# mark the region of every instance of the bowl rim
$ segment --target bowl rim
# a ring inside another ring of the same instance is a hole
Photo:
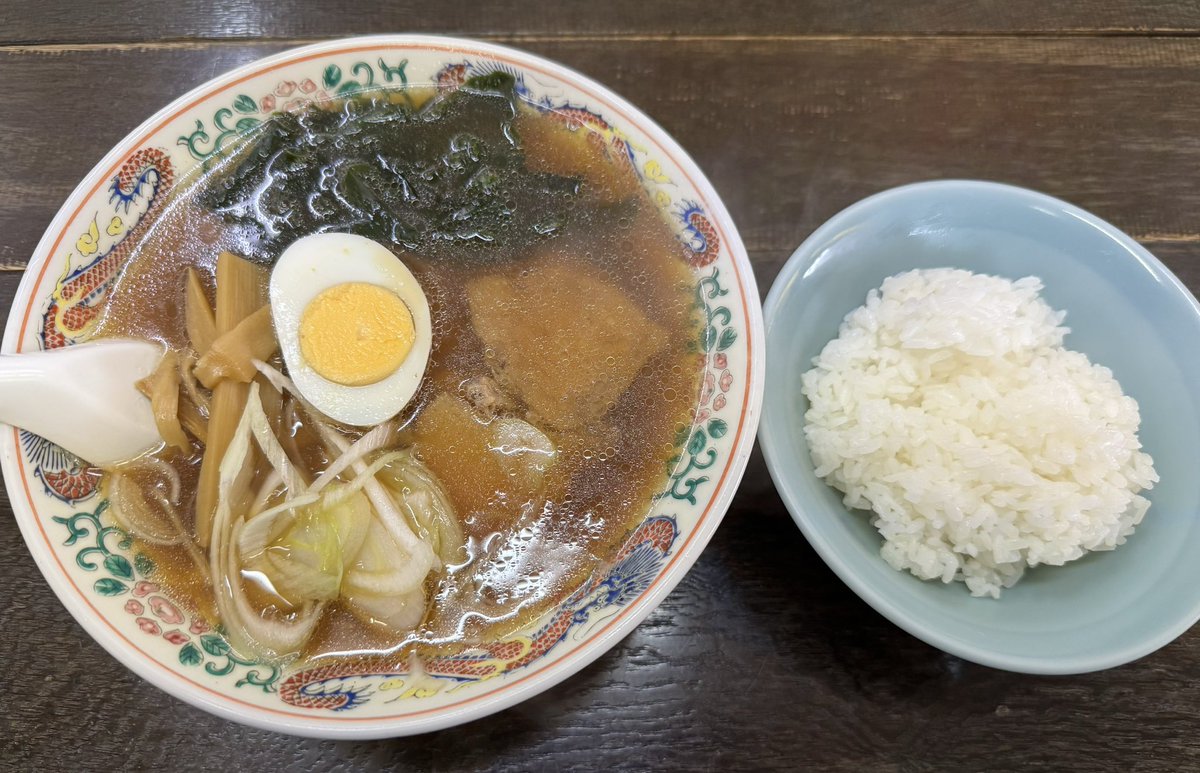
[[[261,729],[303,736],[333,739],[374,739],[413,735],[447,728],[501,711],[554,686],[596,660],[637,627],[681,581],[710,540],[733,499],[753,449],[763,401],[765,331],[754,272],[742,239],[720,196],[692,157],[647,114],[593,78],[535,53],[467,38],[417,34],[383,34],[341,38],[289,49],[242,64],[185,92],[130,131],[90,169],[60,207],[30,257],[45,255],[107,172],[147,139],[157,125],[213,93],[270,68],[360,48],[379,48],[436,50],[503,59],[589,93],[641,131],[674,161],[707,205],[715,225],[722,234],[738,279],[739,297],[745,315],[747,343],[746,385],[740,425],[722,476],[693,528],[647,590],[626,606],[618,616],[569,653],[471,701],[435,708],[415,717],[364,718],[350,725],[316,713],[310,717],[274,714],[243,702],[232,702],[224,692],[205,691],[161,666],[158,660],[129,644],[106,624],[73,585],[33,526],[38,515],[28,501],[14,493],[9,497],[22,536],[39,570],[57,597],[86,632],[114,658],[149,683],[183,701],[217,716]],[[26,269],[16,290],[0,352],[16,352],[24,330],[13,318],[18,308],[27,305],[40,280],[39,272]],[[0,436],[0,466],[7,491],[20,492],[29,483],[18,473],[16,429]]]
[[[948,653],[979,664],[1008,671],[1040,675],[1080,674],[1119,666],[1145,656],[1165,646],[1200,621],[1200,593],[1189,610],[1171,624],[1134,644],[1093,655],[1042,657],[1009,654],[977,647],[921,623],[893,604],[886,595],[850,569],[833,540],[824,537],[787,481],[797,471],[788,466],[783,448],[787,442],[787,432],[771,420],[770,402],[765,403],[759,439],[768,470],[784,503],[802,533],[824,561],[846,585],[884,617],[913,636]],[[816,250],[845,228],[845,222],[863,213],[918,194],[936,193],[944,197],[980,194],[998,195],[1016,202],[1039,206],[1084,222],[1121,246],[1162,284],[1185,300],[1195,317],[1200,320],[1200,303],[1175,274],[1138,242],[1107,221],[1067,201],[1024,187],[986,180],[940,179],[906,184],[875,193],[844,208],[811,233],[791,255],[776,278],[763,305],[768,351],[773,323],[793,282],[799,281],[820,253]]]

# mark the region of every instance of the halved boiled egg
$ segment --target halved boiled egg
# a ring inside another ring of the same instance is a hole
[[[409,269],[385,246],[366,238],[350,234],[326,233],[299,238],[284,251],[272,271],[269,293],[274,325],[286,366],[298,390],[315,408],[339,422],[363,427],[380,423],[400,412],[417,390],[427,364],[432,344],[429,306],[424,293]]]

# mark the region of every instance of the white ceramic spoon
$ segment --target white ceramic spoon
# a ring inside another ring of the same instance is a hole
[[[97,341],[46,351],[0,356],[0,421],[20,427],[47,439],[95,465],[105,465],[132,458],[163,442],[154,422],[150,401],[135,388],[135,383],[152,372],[164,353],[163,346],[145,341],[122,339],[103,339]]]

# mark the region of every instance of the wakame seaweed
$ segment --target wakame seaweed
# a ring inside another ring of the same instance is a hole
[[[277,113],[204,194],[201,202],[230,223],[249,227],[256,235],[249,248],[251,258],[270,263],[297,237],[327,231],[349,232],[401,246],[430,258],[505,259],[531,243],[558,234],[569,220],[581,183],[577,178],[528,171],[513,125],[517,110],[510,78],[468,82],[463,89],[437,95],[419,109],[389,97],[396,92],[375,92],[350,98],[334,110],[312,106],[297,113]]]

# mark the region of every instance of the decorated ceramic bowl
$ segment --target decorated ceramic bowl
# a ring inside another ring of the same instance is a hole
[[[62,207],[32,256],[10,313],[2,352],[11,353],[68,346],[87,339],[111,285],[140,235],[159,214],[174,185],[223,147],[279,110],[372,88],[430,84],[453,87],[471,76],[501,70],[515,77],[519,96],[538,109],[559,112],[595,130],[631,167],[678,232],[679,258],[693,268],[695,292],[706,319],[701,344],[707,354],[707,369],[683,452],[647,519],[633,530],[621,548],[565,602],[519,635],[429,661],[420,680],[401,667],[364,664],[285,668],[239,658],[219,632],[162,593],[154,565],[110,520],[97,487],[98,471],[36,436],[7,427],[0,435],[5,485],[30,552],[62,602],[96,640],[129,668],[171,694],[223,717],[283,732],[335,738],[395,736],[435,730],[493,713],[546,689],[595,659],[632,630],[681,579],[708,541],[730,503],[755,438],[763,380],[763,330],[756,286],[743,245],[716,192],[685,152],[657,125],[616,94],[571,70],[527,53],[471,41],[421,36],[379,36],[322,43],[257,61],[205,84],[170,104],[127,136],[86,177]]]

